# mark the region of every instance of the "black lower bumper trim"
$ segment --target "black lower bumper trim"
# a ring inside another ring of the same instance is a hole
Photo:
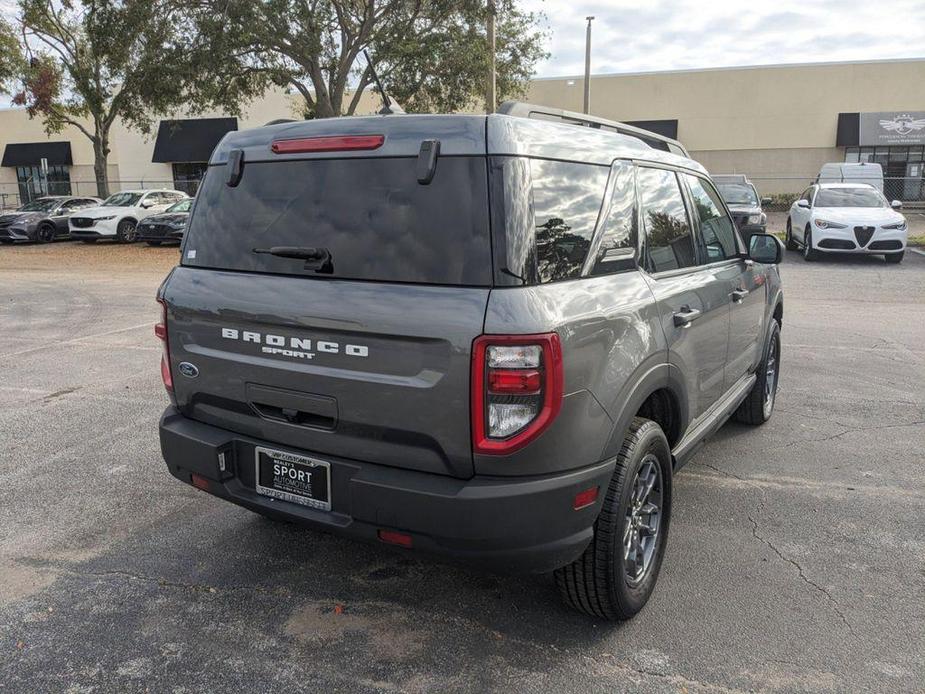
[[[500,571],[519,573],[542,573],[563,566],[580,556],[592,538],[594,524],[613,471],[613,460],[577,470],[542,477],[474,477],[467,480],[333,457],[314,452],[300,451],[241,435],[189,419],[172,406],[166,409],[160,423],[160,446],[170,473],[189,484],[193,473],[209,479],[209,493],[258,512],[360,540],[377,541],[378,529],[396,530],[411,535],[414,549]],[[255,490],[255,448],[258,444],[323,458],[331,464],[331,512],[327,512],[259,495]],[[601,491],[596,504],[576,511],[572,505],[576,494],[596,485]],[[220,453],[225,469],[220,469]]]

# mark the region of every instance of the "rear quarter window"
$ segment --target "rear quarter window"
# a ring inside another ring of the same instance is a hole
[[[244,163],[242,178],[235,188],[225,185],[225,166],[211,166],[199,191],[184,250],[182,264],[196,267],[318,277],[431,284],[487,286],[491,284],[491,252],[489,228],[486,161],[484,157],[440,157],[432,183],[424,186],[417,181],[415,157],[295,160]],[[254,248],[269,248],[275,246],[296,246],[328,249],[334,262],[332,273],[318,274],[301,260],[254,252]]]
[[[607,184],[610,167],[587,164],[516,157],[493,157],[491,167],[495,248],[496,284],[503,285],[540,284],[579,277],[588,254]]]

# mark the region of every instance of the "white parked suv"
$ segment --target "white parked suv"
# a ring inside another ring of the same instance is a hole
[[[165,211],[169,206],[189,196],[180,191],[165,189],[123,190],[110,196],[99,206],[83,210],[69,219],[69,227],[72,238],[79,239],[87,243],[92,243],[100,239],[112,239],[124,243],[134,242],[137,238],[136,226],[139,221],[147,216]]]
[[[887,262],[900,263],[907,243],[907,225],[905,217],[897,211],[903,204],[899,201],[890,202],[871,185],[855,183],[825,183],[809,186],[791,207],[786,228],[786,245],[789,250],[802,250],[805,261],[816,260],[822,252],[874,254],[882,254]]]

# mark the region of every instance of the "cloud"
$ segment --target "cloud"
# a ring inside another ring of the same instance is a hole
[[[612,0],[608,2],[575,2],[571,0],[523,0],[522,7],[546,14],[546,25],[551,33],[550,58],[536,68],[538,76],[580,75],[584,69],[585,16],[594,15],[592,45],[592,73],[649,71],[749,65],[922,57],[925,51],[919,41],[901,38],[925,35],[925,3],[920,0],[882,0],[876,4],[862,0],[749,0],[709,2],[689,0],[652,0],[641,8],[634,0]]]

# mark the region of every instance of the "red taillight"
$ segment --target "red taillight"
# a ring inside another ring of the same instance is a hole
[[[472,386],[471,384],[473,448],[476,453],[498,455],[507,454],[520,449],[541,434],[558,415],[563,397],[563,367],[561,345],[557,333],[504,336],[482,335],[473,342]]]
[[[210,487],[208,479],[196,473],[191,473],[191,479],[192,485],[201,490],[205,491],[209,491],[209,487]]]
[[[358,135],[354,136],[327,136],[282,140],[274,141],[271,146],[272,151],[277,154],[370,150],[377,149],[383,145],[385,139],[383,135]]]
[[[380,529],[378,532],[378,537],[382,542],[408,548],[412,548],[412,539],[410,535],[395,531]]]
[[[161,322],[156,324],[154,330],[156,337],[162,341],[163,348],[160,367],[162,379],[165,387],[168,392],[173,392],[173,385],[170,364],[167,324],[167,305],[165,301],[159,298],[158,301],[161,305],[162,311],[162,315]]]

